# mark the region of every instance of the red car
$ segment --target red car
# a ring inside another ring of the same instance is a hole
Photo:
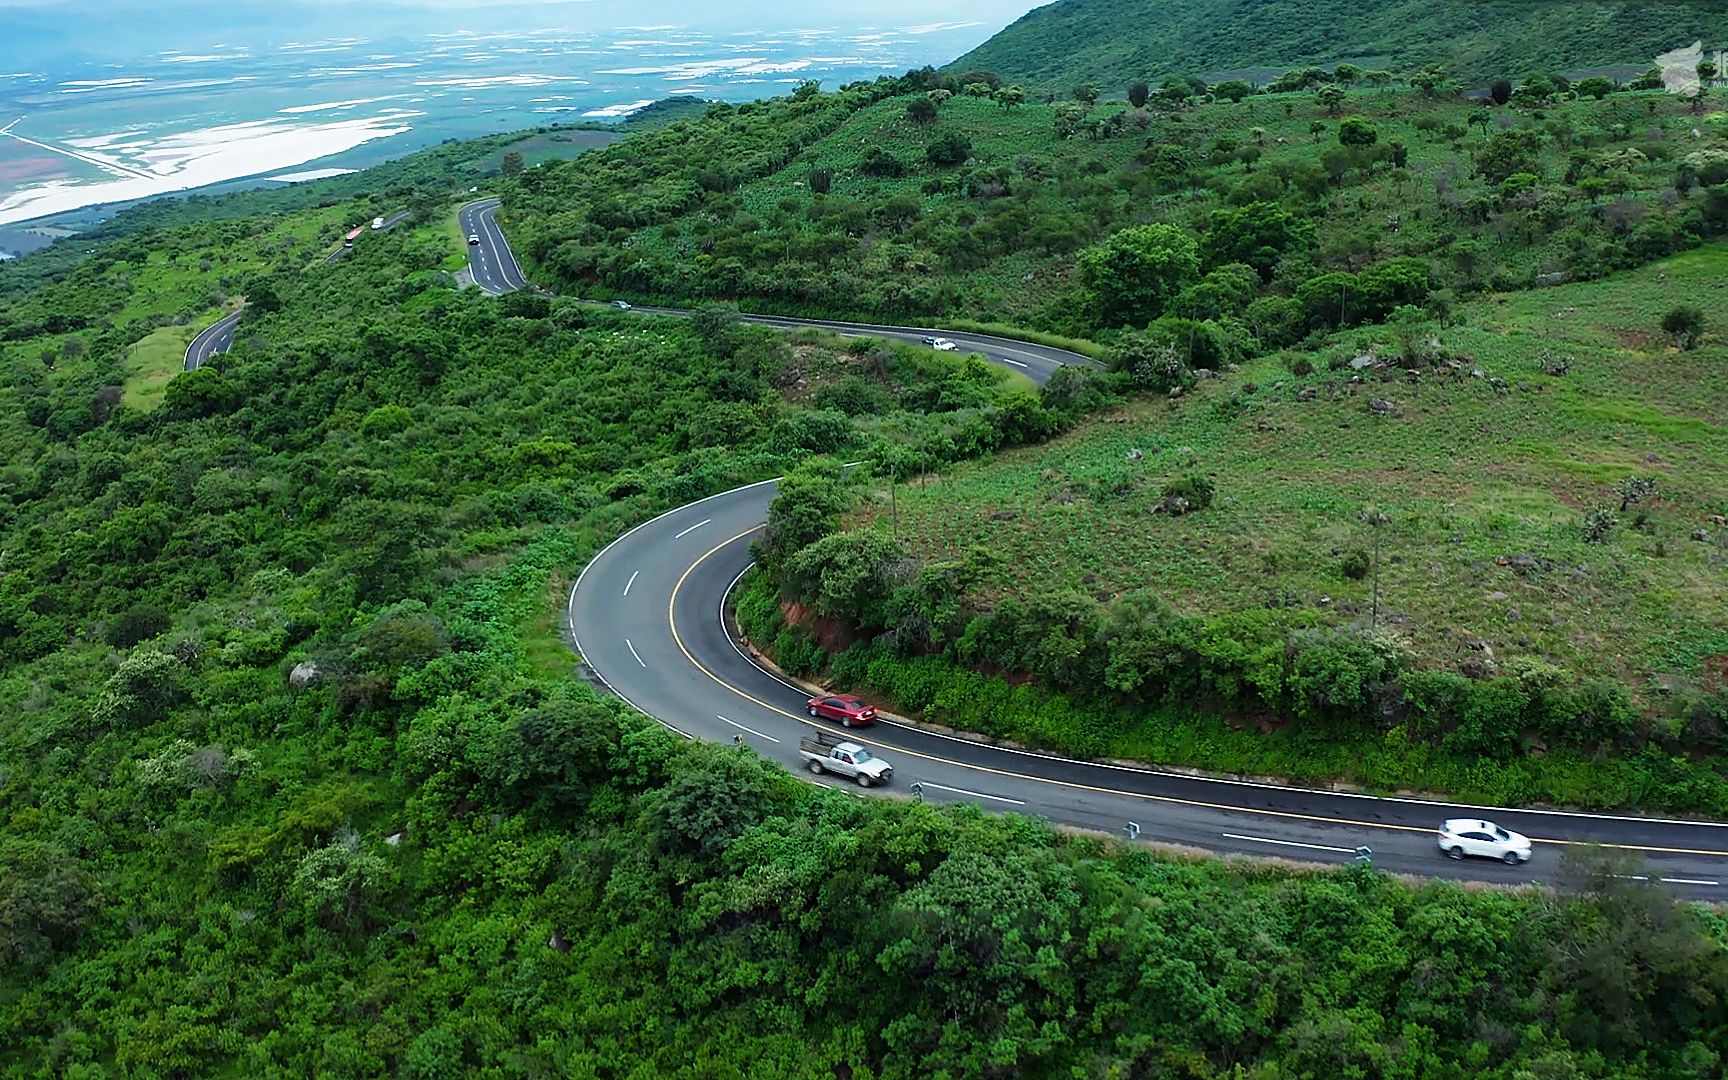
[[[807,711],[812,718],[823,718],[837,721],[844,727],[867,726],[875,723],[877,715],[875,709],[856,697],[844,696],[819,696],[808,700]]]

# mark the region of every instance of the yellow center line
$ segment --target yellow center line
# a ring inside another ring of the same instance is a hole
[[[1124,790],[1032,775],[931,755],[852,735],[853,742],[889,749],[895,754],[1011,779],[1101,794],[1217,811],[1355,827],[1435,835],[1437,828],[1386,823],[1233,805]],[[830,726],[816,723],[805,716],[781,709],[720,678],[693,655],[678,632],[674,613],[678,596],[688,578],[714,554],[763,528],[760,524],[719,543],[697,558],[676,581],[668,602],[668,621],[673,639],[681,653],[698,670],[727,691],[773,713],[821,731],[831,731]],[[1593,846],[1643,852],[1728,858],[1728,851],[1724,851],[1532,837],[1532,842],[1564,846]]]

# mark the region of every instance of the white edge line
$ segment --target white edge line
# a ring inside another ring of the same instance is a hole
[[[922,787],[937,789],[980,798],[1022,806],[1026,805],[1025,801],[945,785],[929,781],[919,781]]]
[[[1297,794],[1305,794],[1460,810],[1481,810],[1499,814],[1524,814],[1664,825],[1701,826],[1728,829],[1728,822],[1702,821],[1493,806],[1417,799],[1395,796],[1377,796],[1368,793],[1307,788],[1294,785],[1281,785],[1224,777],[1198,776],[1154,768],[1072,758],[1026,749],[996,745],[898,722],[879,716],[878,723],[907,731],[1021,756],[1134,774]],[[807,694],[807,690],[768,669],[739,647],[729,631],[726,636],[736,652],[760,672],[792,690]],[[751,562],[736,576],[722,597],[722,619],[724,627],[724,606],[740,580],[755,564]],[[1115,791],[1124,796],[1145,797],[1138,792]]]
[[[1721,882],[1712,880],[1659,877],[1655,877],[1635,875],[1611,875],[1618,879],[1649,883],[1653,881],[1658,881],[1662,883],[1701,886],[1719,886]]]
[[[638,569],[632,573],[623,590],[622,595],[627,597],[640,572]]]
[[[1023,362],[1006,357],[998,358],[1003,362],[1024,369],[1029,368],[1029,365]]]
[[[679,539],[711,522],[713,518],[709,518],[692,525],[674,535],[674,539]]]
[[[640,666],[646,669],[646,665],[637,652],[629,638],[624,638],[625,642],[629,650]]]
[[[730,725],[743,731],[767,740],[773,743],[777,744],[781,741],[771,736],[731,720],[721,715],[716,714],[716,718]]]
[[[1355,854],[1354,849],[1282,840],[1230,833],[1220,833],[1224,838],[1283,846],[1303,848],[1348,854]]]

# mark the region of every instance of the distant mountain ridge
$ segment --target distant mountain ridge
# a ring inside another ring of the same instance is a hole
[[[1728,0],[1673,3],[1603,0],[1558,3],[1547,0],[1061,0],[1032,11],[948,66],[954,72],[984,68],[1033,89],[1063,93],[1081,81],[1112,88],[1177,73],[1197,76],[1278,71],[1299,66],[1343,63],[1405,71],[1439,61],[1454,75],[1470,82],[1535,73],[1646,67],[1659,54],[1701,39],[1708,45],[1728,42]]]

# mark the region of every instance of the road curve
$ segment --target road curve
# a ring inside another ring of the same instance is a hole
[[[469,270],[476,285],[489,294],[496,295],[527,287],[527,282],[495,218],[500,202],[499,198],[489,197],[470,202],[458,208],[457,217],[464,239],[477,238],[479,242],[466,244]]]
[[[1554,881],[1565,845],[1601,843],[1632,848],[1676,891],[1706,899],[1728,899],[1728,825],[1618,816],[1468,807],[1431,801],[1328,792],[1093,763],[996,747],[886,722],[850,735],[895,766],[894,788],[903,794],[919,782],[924,798],[1044,816],[1053,822],[1122,834],[1133,821],[1140,837],[1219,851],[1347,864],[1366,845],[1377,867],[1397,872],[1503,883]],[[755,665],[733,640],[723,608],[731,588],[751,563],[750,545],[761,529],[777,485],[767,480],[692,503],[644,523],[611,543],[584,568],[568,599],[567,624],[579,655],[593,674],[632,705],[688,736],[717,741],[741,740],[764,757],[798,769],[797,738],[813,729],[840,730],[802,715],[807,693]],[[1537,840],[1533,861],[1517,868],[1486,861],[1451,862],[1438,853],[1434,830],[1442,818],[1482,814]]]
[[[243,312],[241,307],[200,332],[188,345],[182,368],[187,371],[195,370],[216,354],[226,352],[231,348],[238,322]]]
[[[1133,822],[1139,837],[1215,851],[1345,864],[1367,847],[1377,867],[1395,872],[1505,883],[1556,880],[1560,853],[1567,845],[1604,844],[1633,849],[1670,889],[1702,899],[1728,900],[1728,824],[1597,814],[1473,807],[1425,800],[1337,793],[1088,762],[988,745],[888,722],[851,735],[896,766],[893,789],[906,794],[916,783],[926,800],[973,802],[986,809],[1040,815],[1056,823],[1122,834]],[[687,737],[746,743],[765,758],[798,769],[797,738],[815,729],[840,730],[802,715],[807,693],[755,664],[732,638],[725,609],[731,589],[751,564],[750,545],[762,528],[777,484],[770,480],[714,495],[653,518],[614,540],[583,569],[569,596],[565,622],[576,651],[590,671],[624,700]],[[908,341],[941,335],[1042,382],[1064,364],[1091,364],[1078,354],[1022,341],[932,329],[744,315],[745,321],[791,329],[807,327]],[[1479,813],[1533,837],[1537,856],[1525,866],[1445,860],[1437,850],[1434,830],[1440,819]],[[481,199],[458,209],[464,234],[482,239],[469,247],[470,266],[481,289],[494,295],[528,286],[495,220],[497,199]],[[202,332],[187,351],[188,370],[231,343],[237,312]],[[688,315],[677,309],[638,308],[644,314]]]

